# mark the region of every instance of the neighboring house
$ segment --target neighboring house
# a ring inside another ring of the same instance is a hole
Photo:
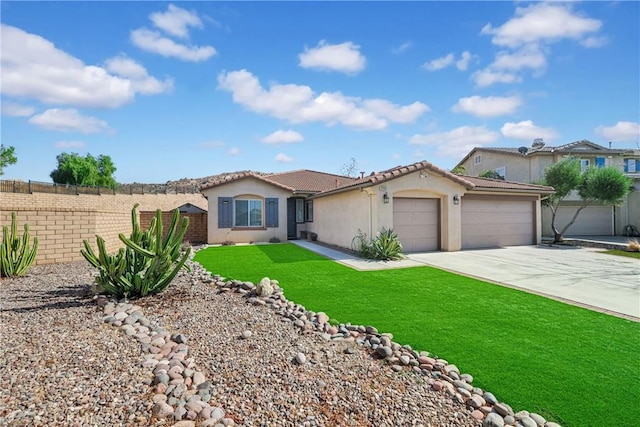
[[[541,197],[552,193],[553,188],[536,185],[455,175],[425,161],[357,178],[352,178],[307,170],[302,170],[263,176],[248,173],[207,185],[201,189],[209,203],[208,228],[208,243],[213,244],[227,242],[264,242],[274,238],[282,240],[299,238],[302,232],[307,234],[316,233],[318,241],[350,249],[353,238],[361,232],[371,236],[383,228],[393,228],[398,235],[405,252],[442,250],[446,251],[512,245],[532,245],[541,241]]]
[[[611,166],[619,169],[632,179],[634,190],[625,199],[621,206],[589,206],[582,211],[575,222],[567,231],[567,235],[623,235],[625,225],[630,224],[640,228],[640,150],[607,148],[586,140],[578,141],[555,147],[545,145],[540,139],[536,139],[531,147],[495,148],[478,147],[473,149],[458,164],[455,168],[464,167],[466,175],[477,176],[487,170],[494,170],[505,179],[521,182],[541,182],[545,169],[550,165],[566,158],[574,157],[579,159],[583,170],[590,166],[600,167]],[[581,202],[578,194],[571,194],[560,206],[556,222],[560,227],[569,222]],[[550,210],[546,207],[543,211],[543,235],[548,236],[552,235],[550,223]]]

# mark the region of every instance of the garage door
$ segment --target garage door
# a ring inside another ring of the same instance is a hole
[[[613,235],[613,206],[589,206],[581,211],[577,218],[575,223],[566,231],[565,236],[578,235]],[[571,219],[575,213],[578,207],[560,207],[556,217],[556,224],[559,229],[563,228]],[[552,236],[551,225],[551,213],[549,209],[545,208],[543,214],[543,234],[546,236]]]
[[[394,230],[397,234],[405,252],[428,251],[440,250],[440,236],[439,231],[440,227],[439,214],[439,199],[409,198],[393,198],[393,216]]]
[[[472,249],[506,246],[528,245],[535,244],[535,222],[534,199],[525,197],[492,198],[468,195],[463,197],[461,202],[462,224],[462,249]]]

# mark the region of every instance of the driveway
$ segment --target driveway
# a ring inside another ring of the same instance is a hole
[[[464,275],[542,295],[573,304],[640,322],[640,260],[601,253],[602,249],[561,246],[518,246],[493,249],[419,253],[408,254],[406,259],[398,261],[370,261],[311,242],[299,240],[292,242],[357,270],[375,270],[413,267],[427,265]]]
[[[601,249],[551,246],[520,246],[494,249],[423,253],[407,255],[412,261],[492,282],[526,290],[601,311],[640,321],[640,260],[600,253]]]

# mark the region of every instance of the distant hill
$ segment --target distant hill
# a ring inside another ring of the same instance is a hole
[[[203,186],[219,180],[230,179],[240,174],[252,172],[257,175],[270,175],[267,173],[246,170],[241,171],[229,172],[224,172],[220,174],[208,176],[200,178],[184,178],[173,181],[168,181],[164,184],[145,184],[146,191],[153,192],[153,186],[157,186],[159,190],[161,187],[178,192],[197,192]]]

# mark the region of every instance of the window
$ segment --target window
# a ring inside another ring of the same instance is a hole
[[[234,204],[235,210],[235,218],[234,227],[262,227],[263,223],[262,219],[263,217],[263,209],[262,200],[250,199],[246,200],[240,199],[236,199]]]
[[[500,178],[504,180],[506,177],[506,166],[505,166],[498,168],[494,169],[494,170],[500,177]]]
[[[479,154],[474,157],[474,164],[477,164],[475,165],[482,163],[482,156],[483,155]]]
[[[305,222],[313,222],[313,200],[309,200],[305,202]]]
[[[581,172],[585,172],[587,168],[588,168],[590,164],[590,160],[588,159],[580,159],[580,164]]]
[[[305,220],[305,216],[304,212],[305,208],[305,204],[303,199],[296,199],[295,202],[295,209],[296,223],[303,223]]]
[[[638,167],[639,160],[637,159],[625,159],[624,162],[624,172],[630,173],[634,173],[638,172],[639,168]]]

